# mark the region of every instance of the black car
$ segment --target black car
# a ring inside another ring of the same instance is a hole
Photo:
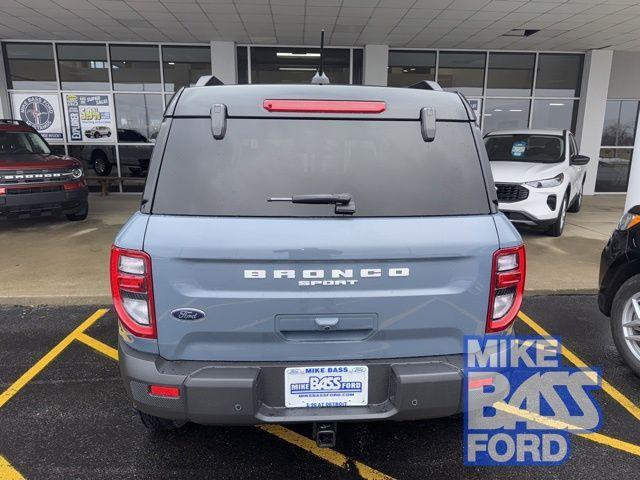
[[[600,285],[598,301],[599,307],[603,313],[611,318],[611,326],[614,341],[618,350],[626,362],[639,377],[640,375],[640,204],[629,210],[621,219],[617,229],[613,233],[602,253],[600,272]]]

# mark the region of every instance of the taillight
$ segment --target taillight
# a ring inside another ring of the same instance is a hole
[[[309,113],[349,113],[376,114],[384,112],[387,104],[383,101],[367,101],[345,100],[296,100],[274,99],[268,99],[263,101],[263,108],[271,112],[286,112]]]
[[[110,268],[111,288],[114,307],[123,326],[135,336],[147,338],[157,338],[153,294],[153,289],[151,269],[151,257],[143,251],[123,249],[113,246],[111,252]]]
[[[6,193],[6,188],[4,187],[0,187],[0,195],[5,195]]]
[[[515,320],[521,306],[524,292],[526,269],[526,254],[524,244],[518,247],[502,249],[495,252],[493,256],[493,265],[489,308],[486,329],[486,333],[495,333],[509,328]]]

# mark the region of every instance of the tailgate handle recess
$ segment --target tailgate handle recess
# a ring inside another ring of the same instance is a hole
[[[420,112],[421,130],[422,136],[425,142],[430,142],[434,141],[436,133],[436,115],[435,108],[431,107],[423,107]]]
[[[211,126],[213,137],[217,140],[223,139],[225,135],[226,131],[227,123],[227,108],[225,104],[216,103],[211,106]]]

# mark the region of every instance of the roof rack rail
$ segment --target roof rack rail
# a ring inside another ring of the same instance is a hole
[[[215,86],[224,85],[224,83],[214,75],[204,75],[199,78],[195,86]]]
[[[423,80],[419,82],[411,85],[406,88],[410,88],[415,89],[420,89],[436,91],[442,91],[442,88],[437,82],[428,80]]]
[[[29,126],[27,122],[21,120],[13,119],[0,119],[0,123],[7,124],[14,124],[18,125]]]

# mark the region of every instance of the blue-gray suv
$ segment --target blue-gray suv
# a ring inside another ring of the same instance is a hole
[[[485,148],[471,108],[462,96],[437,89],[318,85],[193,86],[177,92],[167,109],[153,152],[141,206],[119,233],[112,248],[111,273],[113,299],[119,320],[120,366],[124,385],[144,424],[151,429],[171,428],[189,421],[205,424],[237,424],[314,422],[320,444],[331,444],[334,422],[358,420],[407,420],[447,416],[463,410],[463,354],[466,336],[510,335],[523,296],[526,257],[520,236],[498,209],[496,193]]]

